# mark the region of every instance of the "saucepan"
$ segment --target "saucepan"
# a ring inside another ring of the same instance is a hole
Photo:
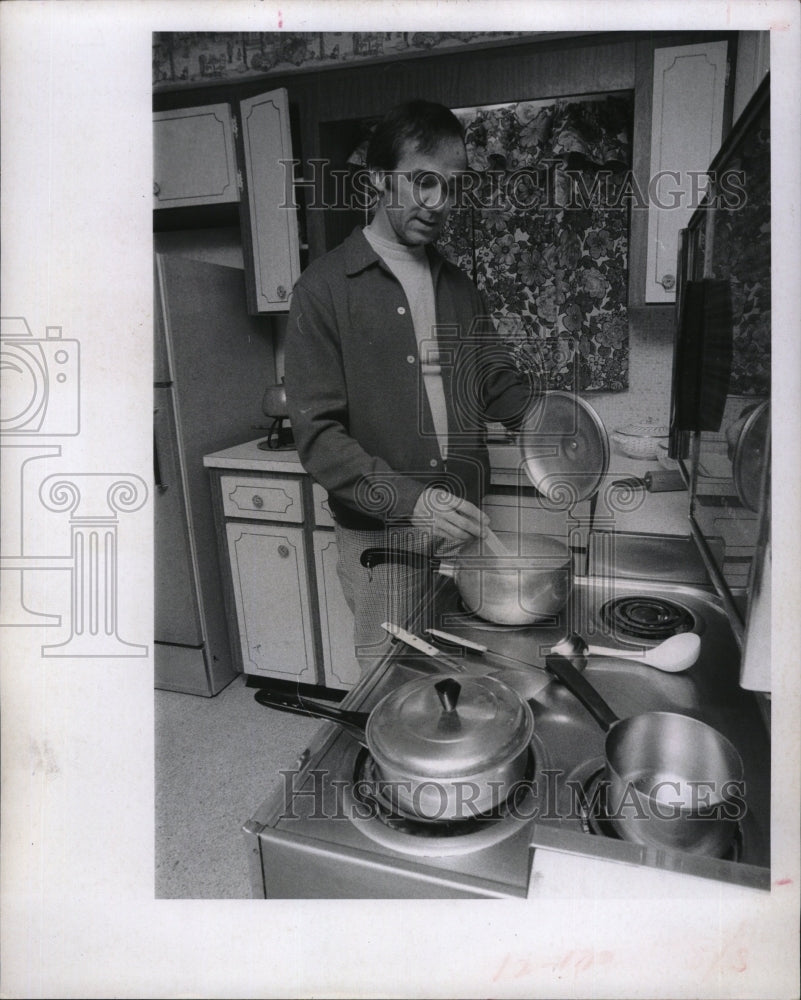
[[[489,812],[507,800],[517,785],[526,779],[534,721],[532,708],[516,691],[495,677],[442,674],[413,679],[391,691],[368,713],[349,710],[297,696],[260,689],[254,697],[262,705],[287,712],[331,720],[343,726],[369,750],[378,768],[382,795],[403,811],[428,820],[469,818]]]
[[[606,809],[610,822],[623,839],[650,846],[720,857],[732,843],[738,819],[743,817],[743,761],[733,744],[714,728],[694,718],[671,712],[652,711],[620,720],[580,670],[585,664],[581,657],[575,663],[556,654],[546,657],[546,667],[575,695],[606,731],[605,756],[607,786]]]
[[[492,623],[519,625],[530,624],[553,616],[564,607],[572,589],[572,568],[570,551],[565,542],[552,536],[530,533],[497,532],[497,536],[509,555],[488,554],[482,539],[474,538],[462,546],[457,554],[446,559],[390,548],[370,548],[361,553],[361,563],[369,568],[383,562],[402,562],[419,567],[430,566],[441,574],[452,577],[463,601],[469,611]]]

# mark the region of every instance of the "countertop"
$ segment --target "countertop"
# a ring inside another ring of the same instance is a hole
[[[663,472],[655,460],[637,460],[622,455],[612,448],[608,471],[599,489],[596,513],[596,523],[608,519],[618,531],[689,536],[688,513],[688,495],[686,490],[653,493],[640,490],[633,494],[614,488],[612,484],[619,480],[634,477],[641,480],[647,472]],[[295,450],[262,450],[257,446],[264,436],[254,440],[204,456],[203,466],[210,468],[266,473],[303,474],[303,467]],[[519,453],[513,443],[491,442],[490,452],[494,475],[498,475],[502,483],[506,483],[511,471],[519,466]]]

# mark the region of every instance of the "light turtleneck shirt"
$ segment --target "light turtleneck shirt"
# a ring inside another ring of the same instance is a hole
[[[389,241],[378,235],[368,225],[363,230],[364,236],[400,283],[408,302],[420,359],[421,370],[437,439],[443,460],[447,458],[448,423],[445,396],[436,338],[436,316],[434,287],[428,258],[424,246],[407,246],[393,241]]]

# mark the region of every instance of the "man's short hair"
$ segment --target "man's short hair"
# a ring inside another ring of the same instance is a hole
[[[368,168],[389,171],[396,169],[406,143],[411,143],[420,152],[431,152],[442,140],[454,138],[464,142],[464,128],[451,110],[440,104],[423,100],[413,100],[395,106],[379,122],[372,134],[366,154],[366,164]]]

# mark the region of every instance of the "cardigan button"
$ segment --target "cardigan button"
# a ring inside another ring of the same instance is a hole
[[[397,307],[397,313],[400,315],[405,315],[406,311],[406,308],[402,306],[398,306],[400,307]]]
[[[415,356],[413,355],[408,355],[406,359],[409,364],[414,364],[416,360]]]

